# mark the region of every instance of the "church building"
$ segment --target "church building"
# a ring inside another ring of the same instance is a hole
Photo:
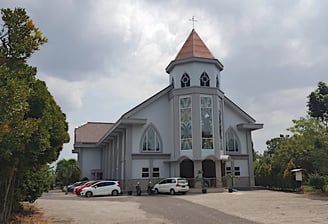
[[[127,189],[139,182],[143,185],[150,180],[154,182],[166,177],[186,177],[193,188],[197,176],[202,175],[209,187],[221,187],[226,185],[226,175],[232,174],[238,177],[235,181],[235,186],[244,187],[254,186],[253,162],[252,153],[252,131],[263,128],[263,124],[259,124],[249,115],[228,98],[220,88],[221,81],[220,74],[223,69],[223,65],[210,51],[194,29],[193,29],[176,57],[166,68],[169,78],[169,85],[165,88],[122,115],[119,120],[114,123],[89,122],[75,129],[74,146],[73,153],[78,153],[78,159],[82,172],[82,176],[91,179],[115,179],[121,181],[122,189]]]

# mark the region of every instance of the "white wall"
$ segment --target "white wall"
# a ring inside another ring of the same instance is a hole
[[[82,177],[87,177],[90,179],[92,179],[91,172],[92,169],[101,169],[101,151],[100,149],[90,148],[84,148],[80,150],[81,156],[80,154],[80,158],[82,159],[82,165],[83,163],[82,170]]]
[[[236,167],[240,167],[240,176],[243,177],[248,177],[249,175],[248,164],[248,160],[234,160],[234,166]]]
[[[180,88],[181,86],[181,81],[180,83],[181,78],[184,73],[187,73],[191,79],[190,86],[200,86],[200,77],[204,71],[205,72],[206,72],[210,79],[210,87],[216,87],[216,78],[217,74],[219,76],[220,72],[217,67],[213,64],[196,62],[191,62],[193,63],[184,64],[180,64],[175,66],[173,71],[171,73],[170,78],[175,76],[174,84],[175,88]]]
[[[171,139],[170,132],[171,134],[170,127],[170,106],[167,95],[164,95],[154,102],[138,112],[131,117],[134,118],[147,118],[147,124],[142,126],[133,126],[132,131],[133,136],[132,143],[133,148],[132,149],[132,153],[140,153],[140,143],[142,135],[151,122],[155,127],[159,133],[162,140],[163,146],[163,153],[171,153]]]
[[[223,116],[224,128],[224,134],[231,126],[233,129],[238,137],[240,145],[240,153],[243,154],[248,154],[247,149],[246,133],[245,131],[241,131],[237,129],[236,125],[241,124],[239,123],[244,123],[248,122],[247,120],[242,118],[236,111],[232,110],[232,108],[226,104],[225,104]]]
[[[153,167],[159,167],[160,173],[160,178],[165,178],[170,177],[170,170],[169,163],[164,163],[164,160],[154,160],[153,163]]]
[[[132,179],[152,179],[152,168],[157,167],[159,168],[160,172],[160,178],[165,178],[170,176],[170,172],[169,165],[168,163],[164,163],[164,160],[159,159],[158,159],[151,160],[133,160],[132,163]],[[142,168],[149,168],[149,178],[142,178]]]
[[[149,168],[150,167],[149,160],[132,160],[132,179],[142,179],[142,168],[147,167]],[[145,178],[143,179],[147,179],[149,178]]]

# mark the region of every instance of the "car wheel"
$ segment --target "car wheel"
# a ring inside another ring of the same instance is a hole
[[[171,189],[170,192],[171,195],[175,195],[175,193],[174,189]]]
[[[118,191],[117,190],[113,190],[112,192],[112,196],[118,196]]]
[[[88,197],[92,197],[93,195],[91,191],[87,191],[89,192],[86,192],[85,196]]]
[[[157,188],[154,190],[155,194],[159,194],[159,190]]]

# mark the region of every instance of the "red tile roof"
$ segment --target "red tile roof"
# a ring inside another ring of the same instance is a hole
[[[75,129],[75,143],[97,143],[114,124],[113,123],[95,122],[88,122],[85,124],[80,126]]]
[[[175,60],[183,59],[193,57],[198,57],[214,59],[214,57],[205,44],[194,29],[193,29],[182,47],[176,57]]]

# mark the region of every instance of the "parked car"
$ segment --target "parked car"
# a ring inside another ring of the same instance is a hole
[[[89,181],[80,186],[75,187],[74,189],[74,193],[79,196],[80,196],[81,191],[85,188],[90,186],[100,181],[98,180],[92,180],[94,181]]]
[[[116,196],[120,194],[121,194],[120,182],[118,181],[101,181],[96,183],[95,183],[92,185],[83,189],[82,190],[80,194],[82,196],[88,197],[104,195],[111,195]]]
[[[76,182],[72,184],[67,186],[68,187],[64,186],[62,190],[63,191],[73,192],[75,187],[80,186],[87,182],[88,181],[78,181],[80,182]]]
[[[169,193],[172,195],[179,193],[185,194],[189,191],[189,187],[187,179],[183,178],[175,177],[171,177],[173,178],[168,178],[164,179],[158,183],[153,187],[153,191],[156,193]]]

